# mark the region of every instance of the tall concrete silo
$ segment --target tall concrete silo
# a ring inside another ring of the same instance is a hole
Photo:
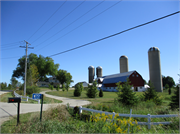
[[[149,66],[149,72],[150,80],[152,84],[157,92],[163,92],[162,83],[161,67],[160,58],[160,53],[159,48],[155,47],[151,47],[148,52]]]
[[[102,77],[102,68],[103,67],[99,66],[97,67],[96,68],[96,73],[97,77]]]
[[[88,68],[89,78],[89,83],[93,83],[93,81],[95,74],[94,67],[93,66],[89,66]]]
[[[120,73],[128,72],[129,71],[128,64],[128,57],[124,55],[123,55],[119,58],[120,68]]]

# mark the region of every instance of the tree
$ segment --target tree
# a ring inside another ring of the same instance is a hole
[[[180,89],[178,85],[177,84],[175,91],[174,92],[174,96],[171,96],[171,103],[168,105],[172,108],[170,109],[173,109],[179,108],[179,91]]]
[[[169,85],[167,83],[165,86],[165,90],[169,89]]]
[[[169,91],[169,95],[171,95],[171,88],[169,88],[168,93]]]
[[[157,105],[161,105],[162,103],[162,99],[158,96],[156,91],[151,82],[149,84],[150,89],[149,87],[144,93],[143,96],[144,96],[144,100],[146,101],[150,100],[154,100],[152,101]]]
[[[30,67],[27,73],[27,85],[31,86],[36,85],[37,81],[38,83],[39,78],[39,74],[37,66],[35,64],[31,64],[33,65],[30,65]]]
[[[59,64],[54,64],[54,60],[53,59],[48,57],[44,57],[41,55],[39,55],[39,58],[36,54],[30,53],[32,54],[28,55],[27,60],[28,61],[27,70],[29,70],[30,66],[34,64],[36,66],[39,73],[39,74],[40,81],[44,81],[44,79],[48,78],[45,76],[49,75],[53,75],[52,76],[56,74],[59,67]],[[18,60],[18,64],[15,70],[13,70],[13,77],[20,78],[22,78],[24,81],[25,71],[24,73],[25,65],[25,56],[24,56]]]
[[[16,79],[17,78],[12,77],[10,81],[11,81],[12,88],[15,89],[18,82]]]
[[[124,105],[129,106],[133,106],[137,105],[138,101],[138,99],[135,94],[135,92],[134,94],[132,88],[131,90],[132,86],[131,87],[130,82],[128,78],[127,81],[123,83],[120,82],[116,83],[118,92],[116,92],[118,96],[117,101],[122,103]]]
[[[63,83],[62,88],[63,93],[65,90],[65,85]]]
[[[4,84],[2,81],[1,85],[1,89],[3,89],[7,88],[7,83],[5,82]]]
[[[59,91],[60,85],[59,87],[59,83],[56,88],[57,91]]]
[[[103,97],[103,92],[101,88],[99,92],[99,97]]]
[[[71,74],[66,71],[67,70],[60,70],[62,69],[58,70],[57,74],[56,75],[56,79],[60,81],[59,82],[62,84],[60,85],[64,85],[66,82],[67,87],[66,85],[66,88],[69,88],[71,82],[73,82]]]
[[[149,86],[151,88],[149,88],[145,91],[143,95],[144,95],[144,97],[145,101],[153,99],[156,97],[157,97],[157,92],[156,92],[154,87],[150,81]]]
[[[163,86],[164,88],[167,83],[170,89],[171,88],[175,85],[174,79],[172,77],[168,76],[167,77],[163,76],[162,77]]]
[[[87,94],[86,92],[87,97],[91,98],[95,98],[97,95],[98,90],[97,89],[97,82],[95,80],[92,85],[88,85]]]
[[[78,97],[81,96],[82,89],[82,85],[81,87],[82,83],[78,83],[75,87],[74,94],[74,96]]]
[[[10,84],[8,84],[8,89],[11,89],[12,87],[12,85]]]

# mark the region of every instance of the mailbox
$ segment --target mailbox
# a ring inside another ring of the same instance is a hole
[[[15,97],[17,98],[8,98],[8,103],[20,103],[21,102],[21,98],[19,97]]]

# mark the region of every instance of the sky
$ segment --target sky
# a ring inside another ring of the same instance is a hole
[[[68,71],[72,76],[74,81],[71,85],[84,81],[88,82],[88,67],[92,65],[95,67],[101,66],[103,69],[103,76],[120,73],[119,58],[124,55],[128,56],[129,71],[136,70],[148,83],[149,77],[148,52],[150,47],[158,47],[160,51],[161,71],[162,75],[173,77],[175,83],[178,83],[180,71],[180,50],[180,33],[179,35],[180,13],[174,15],[138,28],[126,32],[115,36],[92,44],[69,52],[53,56],[52,55],[68,50],[73,48],[105,37],[153,20],[175,12],[180,11],[179,7],[180,3],[178,0],[156,0],[142,1],[122,0],[104,1],[100,0],[96,1],[92,0],[79,0],[75,1],[69,0],[65,1],[61,0],[57,1],[1,1],[1,42],[0,47],[0,82],[5,82],[9,84],[13,72],[16,68],[18,63],[18,59],[25,55],[25,49],[18,46],[25,46],[24,40],[30,43],[29,47],[34,47],[34,49],[28,49],[28,54],[33,53],[47,57],[51,56],[55,64],[60,64],[59,68]],[[20,78],[18,81],[23,82]]]

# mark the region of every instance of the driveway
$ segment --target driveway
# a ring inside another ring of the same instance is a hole
[[[51,98],[53,98],[59,100],[60,100],[64,101],[62,103],[48,104],[43,104],[43,111],[47,110],[49,107],[53,107],[59,105],[67,105],[68,102],[70,106],[81,106],[86,105],[91,103],[91,102],[83,100],[69,99],[70,98],[60,97],[46,94],[44,93],[49,91],[44,91],[39,93],[44,94],[48,97]],[[0,102],[0,125],[5,121],[11,118],[8,117],[12,117],[17,114],[17,103],[10,103]],[[41,104],[32,104],[20,103],[20,114],[24,113],[35,112],[39,111],[40,113]],[[8,92],[0,91],[0,95],[4,93],[6,93]]]

